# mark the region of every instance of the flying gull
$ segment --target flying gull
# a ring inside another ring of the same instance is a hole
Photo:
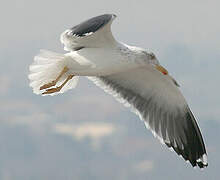
[[[60,40],[64,45],[64,49],[69,53],[63,54],[43,50],[34,58],[34,62],[30,67],[30,75],[29,73],[30,84],[35,94],[50,95],[55,95],[66,91],[75,87],[80,76],[86,76],[105,91],[113,96],[122,103],[133,110],[158,139],[164,144],[171,148],[179,155],[191,163],[193,167],[198,166],[202,168],[207,166],[207,154],[200,130],[192,113],[186,101],[180,91],[178,83],[171,77],[166,69],[160,64],[155,55],[141,48],[132,46],[116,41],[111,32],[111,25],[116,16],[113,14],[104,14],[90,19],[79,24],[67,30],[61,34]]]

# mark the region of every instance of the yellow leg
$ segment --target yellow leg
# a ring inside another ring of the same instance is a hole
[[[49,94],[53,93],[58,92],[62,89],[67,82],[75,76],[73,75],[69,75],[66,80],[62,83],[63,84],[55,88],[48,89],[44,92],[41,94]]]
[[[40,87],[40,90],[46,89],[50,87],[57,85],[56,84],[63,75],[64,74],[68,71],[68,68],[65,66],[57,78],[51,82],[43,85],[43,86]]]

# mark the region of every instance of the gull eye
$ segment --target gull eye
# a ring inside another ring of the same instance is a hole
[[[152,59],[156,59],[156,56],[152,53],[150,53],[151,60]]]

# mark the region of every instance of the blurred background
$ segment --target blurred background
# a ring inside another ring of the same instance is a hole
[[[0,180],[37,180],[41,179],[66,180],[92,180],[107,180],[118,179],[122,180],[145,179],[198,179],[202,180],[206,179],[215,180],[219,178],[220,146],[219,138],[220,126],[220,95],[219,74],[220,62],[220,25],[219,21],[220,13],[219,8],[220,4],[219,0],[190,0],[180,1],[168,0],[164,1],[146,0],[133,1],[129,0],[111,0],[107,1],[101,0],[84,1],[66,0],[59,1],[41,0],[36,1],[30,0],[9,0],[1,2],[0,13],[1,28],[0,33],[0,63],[1,67],[0,76]],[[118,16],[112,27],[113,35],[119,40],[128,44],[142,47],[155,53],[161,64],[167,68],[181,86],[181,89],[197,119],[199,125],[201,129],[208,153],[209,166],[202,171],[198,168],[194,169],[191,165],[162,145],[153,136],[150,131],[145,129],[144,125],[137,116],[124,107],[85,78],[81,78],[77,88],[66,93],[52,97],[43,97],[33,94],[28,81],[28,67],[32,62],[35,55],[42,49],[46,49],[58,52],[64,53],[59,37],[63,31],[87,19],[105,13],[113,13]]]

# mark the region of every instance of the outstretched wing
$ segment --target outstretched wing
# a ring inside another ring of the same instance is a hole
[[[169,75],[165,75],[150,66],[146,68],[138,68],[134,70],[113,75],[91,78],[96,84],[112,95],[121,102],[131,107],[140,117],[145,123],[145,124],[160,141],[168,146],[173,148],[177,154],[181,155],[185,160],[189,160],[193,167],[197,165],[201,168],[207,165],[207,159],[205,147],[198,125],[184,98],[176,85]]]
[[[111,28],[112,21],[116,18],[116,15],[112,14],[106,14],[98,16],[97,16],[83,22],[78,25],[74,26],[74,27],[69,29],[62,33],[60,39],[61,41],[64,45],[64,49],[68,51],[73,51],[81,49],[85,47],[91,47],[93,48],[98,47],[113,46],[115,42],[115,41],[112,35]]]

